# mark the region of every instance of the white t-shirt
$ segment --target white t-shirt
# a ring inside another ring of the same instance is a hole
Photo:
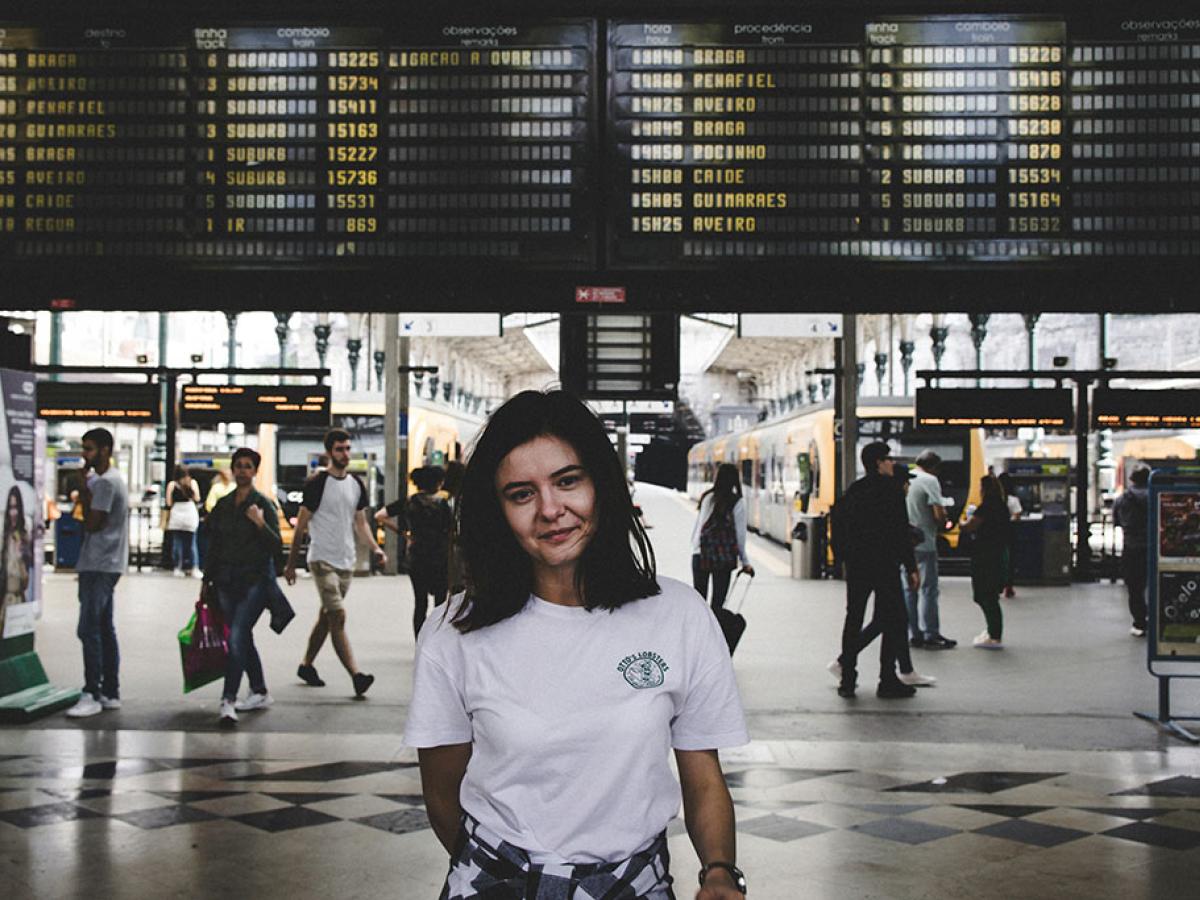
[[[474,747],[460,791],[462,809],[507,841],[530,852],[536,863],[610,862],[626,858],[652,840],[678,814],[682,792],[669,764],[672,749],[699,750],[740,746],[749,740],[728,650],[714,615],[691,587],[660,576],[661,593],[610,611],[561,606],[533,597],[519,614],[469,634],[460,633],[440,611],[428,618],[418,638],[413,692],[403,741],[409,746],[428,747],[471,742]]]
[[[353,570],[355,566],[356,552],[354,521],[358,509],[362,507],[362,489],[357,479],[348,474],[339,479],[330,475],[326,477],[320,501],[312,515],[309,527],[310,542],[306,559],[310,565],[315,561],[324,562],[338,569]]]
[[[743,498],[738,498],[733,508],[734,531],[737,540],[739,560],[742,566],[750,565],[746,550],[747,520],[746,505]],[[706,494],[702,500],[694,526],[691,541],[691,551],[694,556],[700,553],[701,531],[704,524],[712,514],[714,500],[712,494]]]

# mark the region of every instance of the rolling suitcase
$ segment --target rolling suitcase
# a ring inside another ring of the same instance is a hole
[[[745,582],[743,590],[735,611],[722,606],[715,614],[729,649],[730,655],[732,656],[745,631],[747,623],[745,617],[740,611],[744,603],[754,576],[749,576]],[[732,600],[736,591],[739,580],[743,574],[740,570],[735,577],[729,590],[728,599]]]

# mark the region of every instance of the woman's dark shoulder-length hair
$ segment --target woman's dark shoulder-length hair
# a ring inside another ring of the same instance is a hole
[[[526,391],[515,395],[492,414],[470,452],[457,505],[458,542],[467,570],[467,601],[460,605],[453,624],[464,633],[494,624],[522,611],[534,586],[531,560],[517,542],[506,519],[495,486],[496,473],[503,459],[514,449],[538,437],[553,436],[567,442],[575,449],[595,488],[595,528],[576,572],[576,584],[586,609],[613,609],[633,601],[659,593],[653,550],[634,509],[622,466],[599,420],[580,400],[558,389],[550,392]]]
[[[19,487],[13,484],[5,500],[3,512],[4,519],[3,524],[3,533],[6,538],[14,531],[25,536],[25,517],[24,500]],[[15,528],[10,524],[8,512],[8,508],[15,497],[17,508],[17,519]]]

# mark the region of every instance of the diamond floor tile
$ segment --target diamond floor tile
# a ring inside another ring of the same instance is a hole
[[[766,816],[738,823],[737,830],[739,834],[747,834],[780,842],[788,842],[829,831],[827,827],[810,822],[774,815]]]
[[[140,828],[150,830],[182,824],[188,824],[219,819],[220,817],[203,810],[181,804],[124,813],[114,817]]]
[[[386,772],[415,768],[417,763],[338,762],[279,771],[240,776],[229,780],[236,781],[290,781],[327,782]]]
[[[975,833],[1014,841],[1044,848],[1055,846],[1090,836],[1089,832],[1019,819],[1011,819],[996,823],[975,829]]]
[[[0,820],[22,828],[30,828],[80,819],[103,818],[101,814],[69,803],[63,802],[0,812]]]
[[[1058,777],[1065,773],[993,772],[967,772],[919,783],[896,786],[887,790],[895,792],[959,793],[981,793],[990,794]]]
[[[423,809],[405,809],[352,819],[358,823],[395,834],[405,834],[430,828],[427,815]]]
[[[888,818],[853,826],[847,830],[868,834],[875,837],[907,844],[920,844],[961,833],[961,831],[908,819],[900,818]]]
[[[996,804],[954,804],[959,807],[985,813],[1012,818],[1019,818],[1054,808],[1049,806]]]
[[[1138,795],[1166,797],[1200,797],[1200,777],[1181,775],[1147,784],[1142,787],[1115,792],[1110,796],[1134,796]]]
[[[844,769],[805,769],[780,767],[778,768],[754,768],[741,771],[726,773],[725,780],[730,788],[770,788],[779,787],[799,781],[839,774],[849,771]]]
[[[290,806],[282,809],[252,813],[231,817],[235,820],[259,829],[274,833],[342,821],[338,818],[300,806]]]
[[[1172,850],[1190,850],[1200,846],[1200,831],[1170,827],[1147,822],[1136,822],[1103,832],[1104,835]]]

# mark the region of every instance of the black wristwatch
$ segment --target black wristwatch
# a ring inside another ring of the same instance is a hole
[[[721,861],[714,861],[707,864],[699,871],[699,883],[703,887],[707,874],[713,869],[722,869],[728,872],[733,879],[735,888],[743,894],[747,894],[747,883],[743,872],[732,863]]]

